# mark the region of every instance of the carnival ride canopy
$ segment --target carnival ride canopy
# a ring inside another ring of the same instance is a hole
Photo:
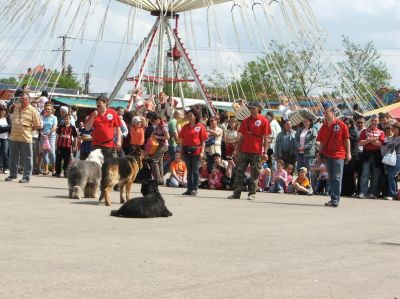
[[[333,90],[350,107],[356,102],[365,112],[384,105],[374,97],[375,93],[362,81],[358,87],[347,79],[337,59],[337,53],[327,50],[338,48],[329,42],[328,35],[320,24],[307,0],[89,0],[3,0],[0,15],[0,76],[19,76],[37,65],[45,65],[50,72],[32,73],[31,78],[41,82],[37,89],[54,90],[58,80],[51,79],[66,57],[67,64],[71,64],[83,83],[89,72],[91,77],[104,92],[110,94],[152,25],[156,18],[147,12],[158,12],[167,16],[176,12],[180,15],[179,35],[191,56],[200,76],[212,77],[213,71],[217,69],[219,82],[230,101],[240,98],[249,99],[256,97],[255,86],[270,90],[279,99],[288,98],[298,101],[293,89],[291,77],[306,67],[305,81],[313,81],[314,88],[305,101],[310,101],[312,96],[326,94],[328,102],[337,103],[337,96],[331,96]],[[281,67],[281,61],[276,58],[274,50],[270,45],[272,39],[294,51],[292,56],[287,56],[288,63],[295,66],[294,70],[287,70]],[[156,77],[194,79],[183,75],[185,69],[181,67],[179,75],[171,65],[166,65],[163,75],[156,74],[155,68],[149,68],[143,75]],[[156,47],[169,51],[174,45],[165,38],[164,47],[158,47],[162,39],[156,38],[149,57],[149,65],[160,57]],[[255,77],[244,72],[246,65],[258,59],[259,63],[254,70]],[[307,44],[312,55],[304,57],[299,49],[298,44]],[[137,76],[143,64],[137,63],[128,76]],[[325,79],[321,76],[319,65],[325,67],[327,75]],[[249,86],[247,93],[243,92],[243,78]],[[132,82],[125,82],[126,90],[133,90]],[[155,82],[142,82],[151,89]],[[368,95],[362,94],[358,90],[367,90]],[[142,61],[146,51],[137,61]],[[318,61],[318,65],[307,62]]]
[[[189,11],[200,8],[218,4],[226,2],[232,2],[232,0],[160,0],[162,1],[156,0],[116,0],[118,1],[144,10],[151,11],[161,11],[182,12]]]

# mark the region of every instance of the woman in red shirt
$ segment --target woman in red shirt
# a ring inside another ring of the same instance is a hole
[[[179,135],[182,141],[182,152],[187,169],[187,190],[182,195],[187,195],[196,196],[198,188],[199,182],[199,160],[200,156],[204,157],[205,142],[208,137],[206,129],[200,121],[200,117],[197,111],[193,109],[187,112],[186,117],[188,119],[189,123],[184,126],[180,132]]]

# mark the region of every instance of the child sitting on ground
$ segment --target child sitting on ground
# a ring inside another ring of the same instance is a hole
[[[170,187],[186,187],[187,185],[187,170],[185,162],[181,159],[181,153],[177,152],[175,156],[175,160],[171,162],[170,167],[171,176],[170,177],[168,181],[167,179],[167,186]]]
[[[277,167],[276,171],[273,172],[272,179],[272,184],[270,188],[270,192],[273,193],[284,193],[287,189],[287,173],[284,168],[285,164],[283,160],[278,160],[277,163]]]
[[[263,168],[260,176],[259,177],[259,183],[258,181],[259,187],[259,191],[261,192],[265,192],[269,191],[271,178],[271,171],[267,162],[264,162],[262,166],[262,168]]]
[[[314,190],[314,194],[326,194],[326,196],[329,192],[328,175],[328,173],[325,162],[325,158],[323,156],[319,156],[314,167],[311,168],[311,171],[316,174],[316,180]]]
[[[292,193],[294,192],[292,182],[293,184],[293,180],[294,168],[293,164],[287,164],[285,169],[287,173],[287,191],[288,193]]]
[[[208,179],[209,189],[216,190],[221,190],[223,189],[222,178],[225,172],[225,169],[221,166],[218,165],[213,167],[211,174],[210,174]]]
[[[302,166],[299,170],[297,179],[296,180],[293,184],[293,191],[301,195],[312,195],[311,188],[309,180],[306,175],[307,175],[307,168],[303,167]]]
[[[200,161],[199,177],[199,181],[200,185],[199,188],[203,189],[207,189],[208,187],[208,179],[209,175],[207,162],[203,157]]]

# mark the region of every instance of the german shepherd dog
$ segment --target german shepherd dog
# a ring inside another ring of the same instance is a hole
[[[141,188],[142,197],[133,198],[120,207],[120,209],[111,211],[111,216],[121,217],[136,218],[145,218],[164,217],[168,217],[173,215],[168,209],[162,196],[159,191],[157,181],[147,179],[143,181]]]
[[[137,175],[139,171],[142,167],[142,155],[130,156],[131,155],[119,158],[113,158],[106,160],[102,166],[102,177],[100,185],[101,191],[99,201],[105,200],[105,205],[110,207],[111,203],[110,198],[110,193],[115,185],[118,184],[120,191],[120,202],[125,203],[129,199],[132,185],[135,180]]]

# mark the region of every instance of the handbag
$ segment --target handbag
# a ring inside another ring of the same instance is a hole
[[[42,146],[42,150],[47,151],[51,151],[51,147],[48,136],[46,135],[42,136],[44,137],[44,140]]]
[[[383,163],[390,166],[396,166],[397,159],[397,155],[395,150],[392,150],[385,154],[385,155],[382,160],[382,164]]]
[[[159,146],[159,144],[158,140],[153,137],[149,137],[151,138],[148,138],[145,146],[145,150],[150,156],[154,155],[157,150]]]

